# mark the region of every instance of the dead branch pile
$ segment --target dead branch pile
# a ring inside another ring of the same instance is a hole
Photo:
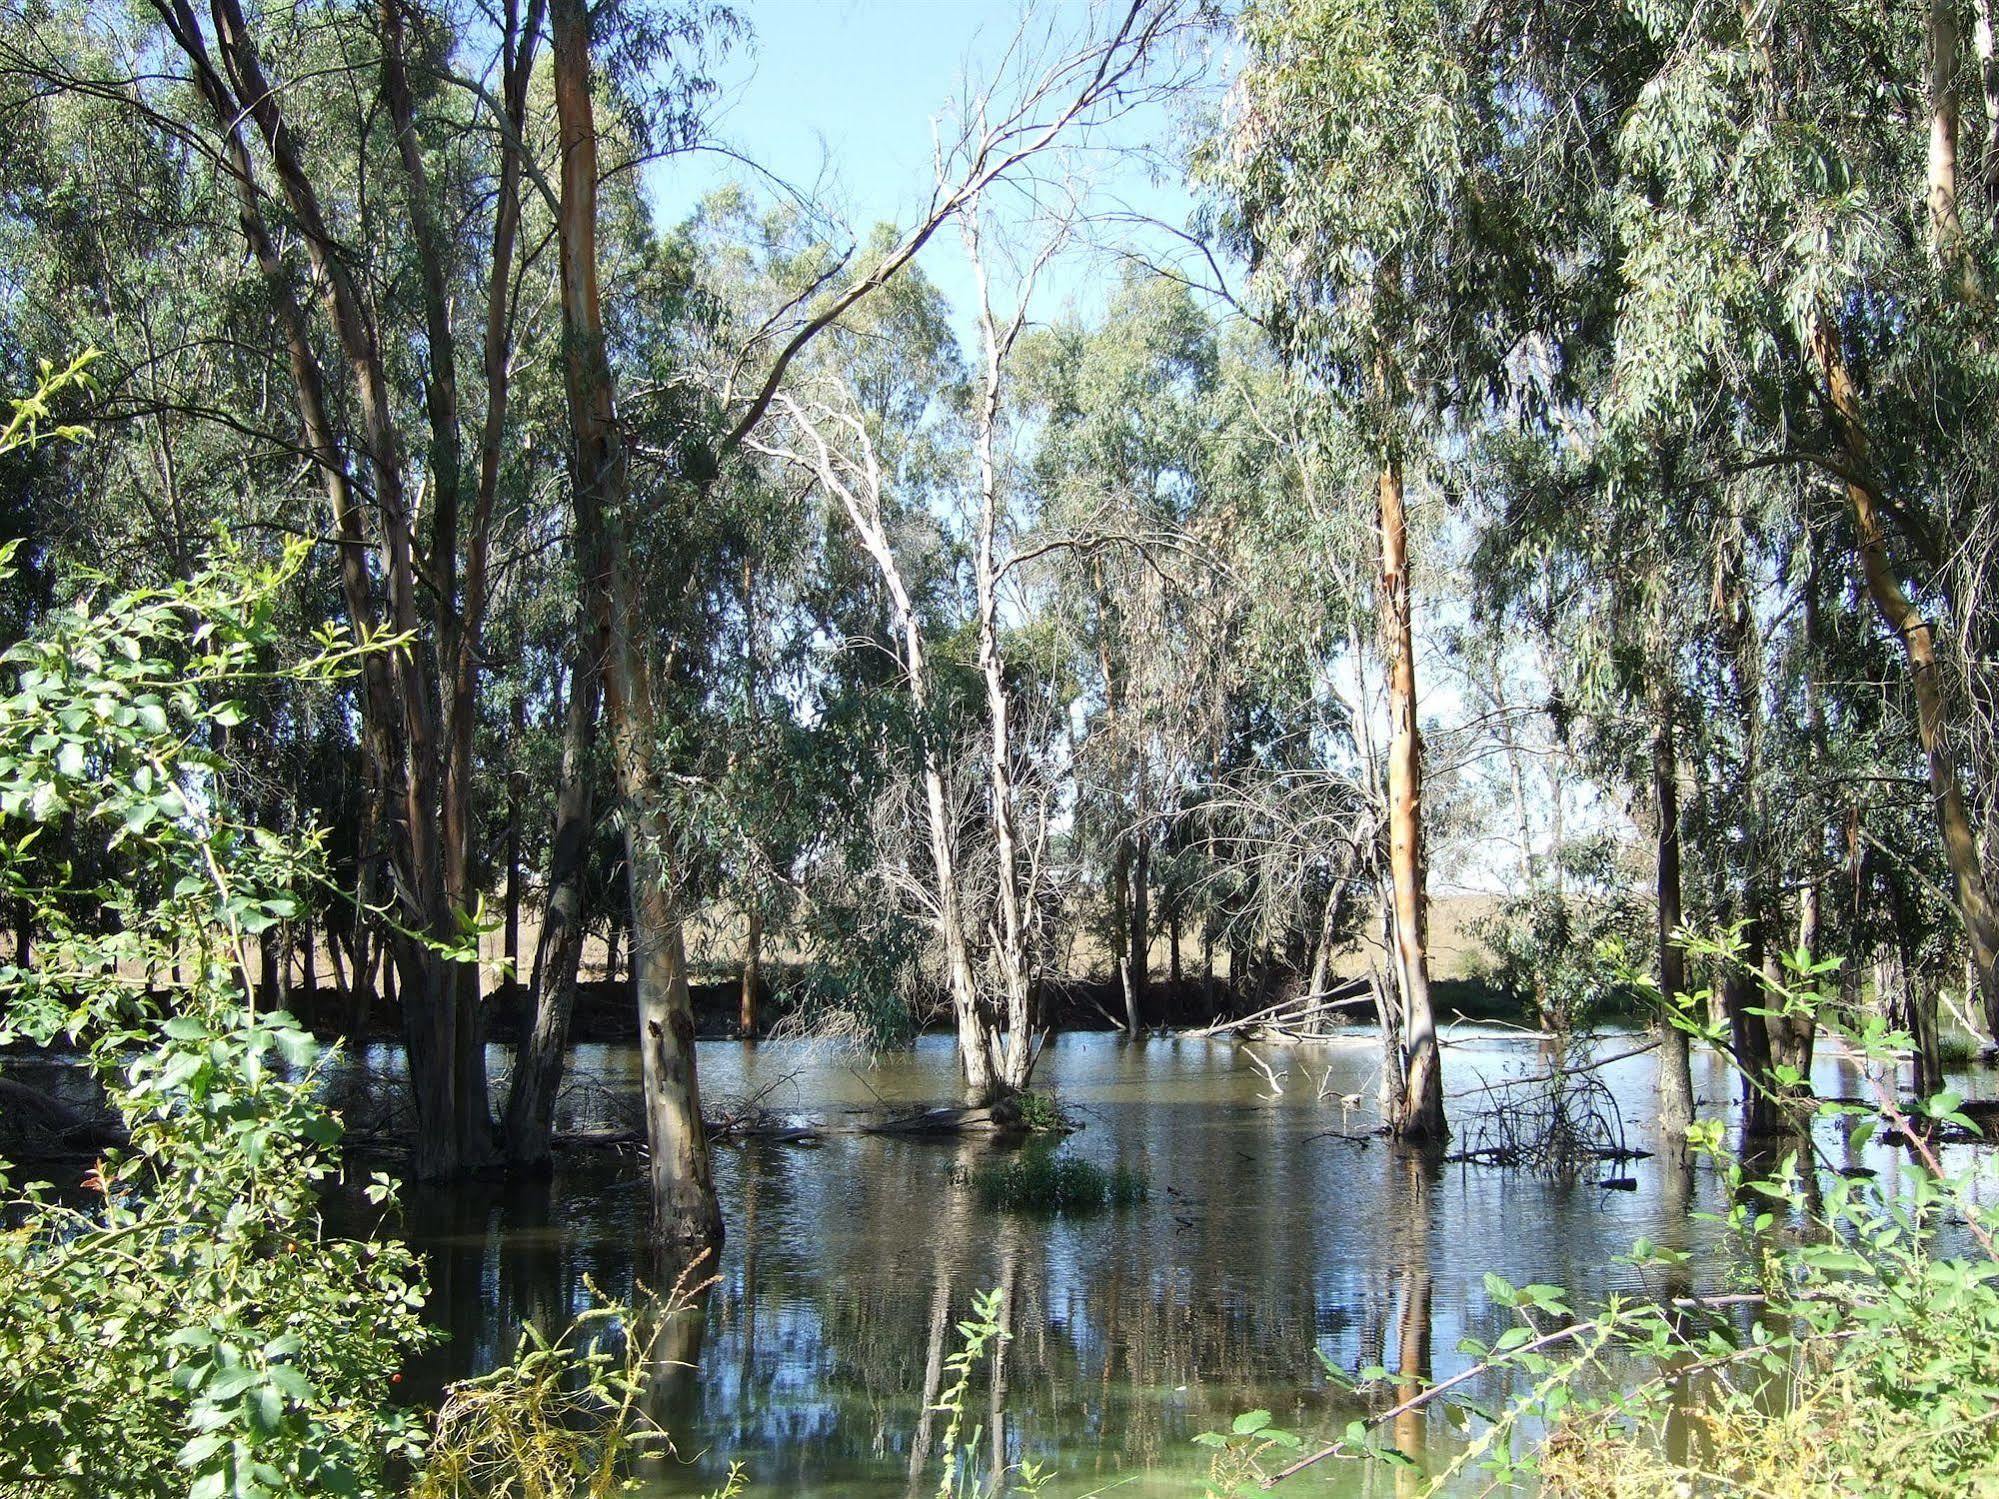
[[[1595,1070],[1557,1070],[1533,1077],[1497,1079],[1477,1091],[1481,1101],[1461,1127],[1465,1147],[1446,1159],[1526,1170],[1570,1185],[1594,1174],[1603,1163],[1629,1161],[1645,1154],[1630,1148],[1617,1099]]]
[[[1374,1008],[1374,1001],[1366,979],[1359,979],[1327,992],[1296,995],[1254,1013],[1181,1033],[1191,1039],[1232,1034],[1279,1042],[1318,1041],[1344,1038],[1342,1032],[1333,1028],[1349,1023],[1342,1018],[1350,1011]]]

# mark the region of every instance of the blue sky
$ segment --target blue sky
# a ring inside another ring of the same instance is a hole
[[[835,211],[859,230],[883,219],[906,227],[925,204],[932,182],[933,123],[947,110],[966,78],[986,79],[1029,3],[1034,25],[1080,32],[1090,15],[1087,0],[738,0],[754,36],[724,59],[716,72],[721,92],[711,115],[716,138]],[[666,222],[682,217],[704,194],[727,182],[751,180],[745,167],[720,155],[673,157],[652,172],[648,186],[656,210]],[[1184,223],[1193,201],[1178,184],[1161,186],[1134,162],[1102,168],[1102,192],[1176,224]],[[1071,306],[1091,312],[1110,276],[1104,265],[1073,256],[1049,277],[1036,304],[1039,319]],[[926,249],[923,266],[957,308],[961,336],[969,331],[971,287],[955,234],[946,233]],[[1120,127],[1163,139],[1175,125],[1161,110]]]

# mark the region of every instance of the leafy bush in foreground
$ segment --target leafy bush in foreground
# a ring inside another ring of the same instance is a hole
[[[399,1364],[427,1335],[418,1317],[424,1287],[414,1258],[401,1245],[324,1237],[315,1214],[316,1186],[331,1173],[340,1124],[317,1100],[316,1044],[287,1014],[259,1013],[244,980],[258,933],[293,913],[293,889],[320,876],[319,835],[284,837],[239,819],[213,746],[240,717],[235,692],[277,670],[315,680],[339,671],[352,652],[329,636],[305,663],[273,667],[273,599],[304,553],[296,549],[272,566],[229,555],[187,582],[65,610],[7,655],[0,707],[0,881],[46,932],[33,970],[0,969],[0,1040],[67,1041],[82,1051],[120,1114],[129,1141],[88,1172],[81,1203],[43,1183],[10,1186],[0,1266],[0,1491],[218,1497],[375,1492],[394,1458],[415,1453],[421,1433],[390,1399]],[[118,878],[84,890],[66,863],[38,855],[37,834],[52,824],[102,844]],[[177,963],[183,975],[168,1013],[152,985]]]

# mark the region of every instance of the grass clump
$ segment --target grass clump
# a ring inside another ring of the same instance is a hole
[[[1981,1044],[1975,1037],[1960,1030],[1946,1029],[1939,1033],[1937,1047],[1940,1062],[1947,1067],[1961,1067],[1968,1066],[1978,1061],[1982,1052]]]
[[[1054,1093],[1042,1091],[1027,1091],[1019,1094],[1012,1100],[1021,1128],[1034,1133],[1062,1133],[1070,1131],[1070,1123]]]
[[[1040,1212],[1078,1211],[1136,1204],[1147,1196],[1143,1176],[1121,1165],[1108,1171],[1083,1159],[1044,1152],[1029,1152],[1004,1160],[980,1165],[971,1173],[971,1184],[985,1207],[1002,1210]]]

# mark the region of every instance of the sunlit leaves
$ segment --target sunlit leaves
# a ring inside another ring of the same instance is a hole
[[[387,1400],[386,1384],[406,1350],[422,1340],[415,1261],[401,1248],[322,1237],[312,1207],[340,1127],[319,1101],[319,1047],[290,1014],[257,1012],[243,986],[255,935],[297,914],[296,888],[322,878],[319,835],[280,836],[244,820],[231,801],[216,745],[241,716],[240,689],[276,671],[270,599],[304,561],[300,547],[261,567],[229,551],[176,587],[116,595],[61,612],[4,658],[9,688],[0,699],[0,811],[14,825],[0,867],[8,894],[31,905],[42,933],[33,968],[0,971],[8,1032],[78,1044],[118,1110],[127,1137],[86,1178],[86,1206],[36,1187],[12,1205],[0,1245],[0,1359],[15,1376],[0,1386],[0,1484],[60,1482],[107,1494],[265,1495],[369,1492],[414,1436]],[[73,900],[67,866],[45,858],[35,830],[60,817],[71,839],[99,841],[119,859],[120,879]],[[285,670],[301,681],[336,674],[352,652],[339,642]],[[165,996],[147,987],[177,969],[181,981]],[[75,919],[101,903],[109,919]]]

